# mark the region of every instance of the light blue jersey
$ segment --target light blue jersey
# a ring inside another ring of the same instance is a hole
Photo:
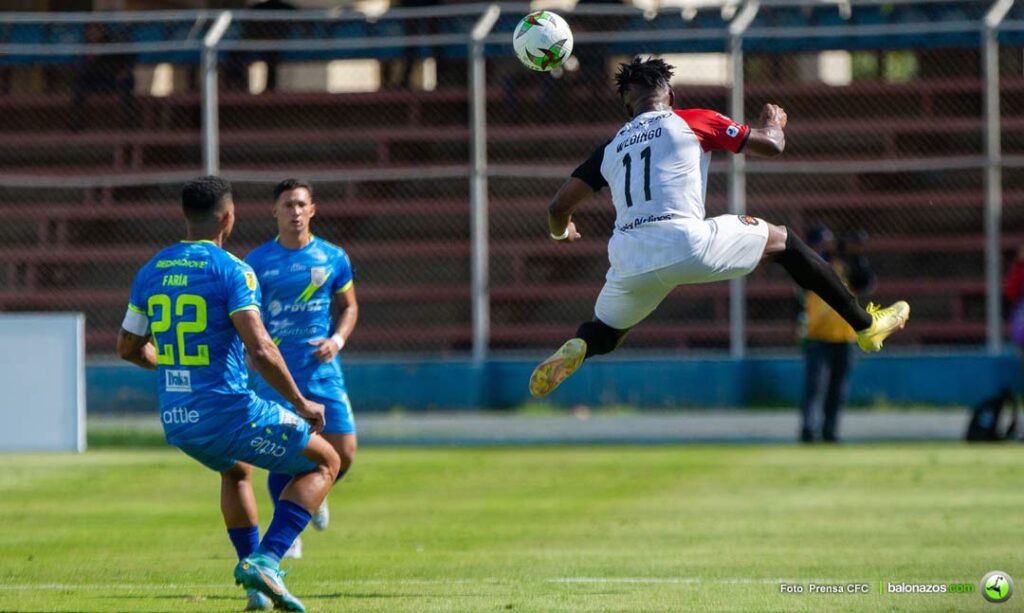
[[[310,340],[329,338],[332,334],[331,305],[335,295],[352,288],[353,274],[350,260],[343,249],[316,236],[302,249],[287,249],[276,239],[263,244],[248,255],[245,261],[253,268],[262,288],[262,311],[268,330],[280,349],[288,368],[304,395],[327,407],[325,433],[354,433],[351,411],[340,367],[340,358],[324,365],[313,355],[316,348]],[[260,377],[256,391],[261,397],[280,402],[285,401]]]
[[[124,326],[127,331],[140,336],[150,334],[156,351],[161,419],[167,440],[215,470],[225,470],[239,460],[294,473],[312,469],[312,464],[300,455],[309,437],[308,425],[286,409],[259,398],[248,387],[248,375],[242,344],[230,316],[244,310],[259,310],[261,288],[251,267],[210,241],[183,241],[158,252],[135,276]]]

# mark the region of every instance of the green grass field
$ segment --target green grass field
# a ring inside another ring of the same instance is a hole
[[[998,568],[1024,582],[1024,475],[1017,446],[916,445],[809,448],[782,446],[585,447],[464,449],[368,448],[361,450],[356,471],[332,494],[332,526],[325,533],[305,533],[305,559],[293,562],[287,584],[314,611],[619,611],[1024,610],[1022,593],[997,609],[978,594],[879,594],[879,582],[977,583],[984,573]],[[170,449],[93,451],[83,455],[0,455],[0,611],[238,611],[244,604],[243,592],[230,581],[235,558],[218,515],[218,477]],[[780,594],[779,580],[803,584],[816,580],[869,584],[868,594]],[[257,487],[265,529],[270,517],[261,475]]]

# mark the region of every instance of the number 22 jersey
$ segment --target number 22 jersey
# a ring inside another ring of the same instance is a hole
[[[210,241],[182,241],[159,252],[136,274],[123,327],[130,333],[140,336],[151,334],[156,351],[161,416],[168,442],[173,444],[182,439],[194,440],[199,432],[214,433],[223,426],[247,420],[253,394],[248,388],[248,375],[241,341],[231,319],[232,314],[245,310],[259,310],[261,295],[256,275],[248,265]]]

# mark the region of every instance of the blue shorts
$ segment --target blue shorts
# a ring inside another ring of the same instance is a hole
[[[295,475],[316,469],[316,464],[302,454],[308,443],[311,435],[308,423],[281,405],[253,396],[253,404],[249,406],[251,418],[234,431],[223,431],[191,441],[177,441],[176,446],[189,456],[215,471],[222,472],[232,467],[237,462],[244,462],[270,471]]]
[[[353,414],[343,379],[335,377],[314,378],[299,384],[300,391],[307,399],[325,405],[325,423],[324,434],[356,434],[356,428]],[[293,410],[291,404],[286,401],[275,391],[267,385],[261,385],[258,390],[259,396],[282,405],[289,410]]]

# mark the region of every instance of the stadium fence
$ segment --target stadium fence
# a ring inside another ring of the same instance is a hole
[[[1003,330],[1000,273],[1024,241],[1024,10],[1020,3],[932,1],[822,3],[761,0],[710,7],[642,10],[622,5],[582,3],[563,13],[576,34],[573,59],[554,73],[534,73],[517,64],[510,35],[529,5],[501,3],[393,10],[375,16],[352,11],[185,11],[65,14],[5,13],[0,30],[0,129],[7,144],[0,157],[0,310],[85,311],[90,354],[111,353],[133,274],[155,249],[182,237],[177,193],[182,180],[217,171],[235,183],[239,223],[227,247],[240,256],[274,235],[270,191],[286,175],[313,180],[319,205],[315,231],[350,251],[363,310],[349,353],[366,356],[408,354],[485,360],[491,355],[548,350],[589,317],[607,267],[606,244],[614,219],[607,192],[576,216],[586,241],[562,246],[546,238],[546,202],[569,172],[625,121],[610,80],[617,63],[638,54],[660,54],[677,66],[677,106],[713,108],[752,123],[766,101],[781,104],[790,115],[785,156],[766,161],[716,155],[708,188],[708,215],[750,213],[803,233],[820,224],[866,251],[880,279],[870,300],[908,299],[914,306],[914,324],[890,342],[910,348],[953,345],[1001,353]],[[744,280],[679,289],[630,339],[634,347],[744,353],[795,345],[799,304],[796,290],[780,270],[763,270]]]

